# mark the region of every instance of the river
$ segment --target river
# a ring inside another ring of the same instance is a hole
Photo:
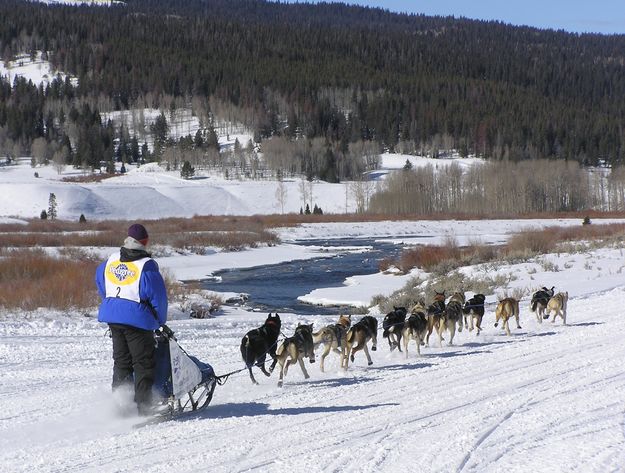
[[[242,269],[226,270],[215,273],[220,279],[203,281],[203,288],[221,292],[245,293],[249,295],[248,305],[256,310],[267,312],[286,312],[300,314],[337,314],[344,311],[348,308],[315,306],[300,302],[296,298],[319,288],[341,286],[349,276],[372,274],[379,271],[379,263],[382,259],[398,257],[404,245],[366,238],[358,239],[308,240],[294,243],[309,246],[319,246],[337,254],[332,257],[323,257],[307,260],[282,262],[277,264]],[[345,251],[336,250],[337,247],[346,247]],[[353,251],[355,247],[367,250]]]

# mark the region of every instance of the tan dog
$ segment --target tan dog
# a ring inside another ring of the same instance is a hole
[[[320,368],[322,373],[324,371],[324,361],[325,359],[331,351],[339,355],[342,363],[344,356],[344,352],[346,348],[346,339],[347,333],[351,325],[351,315],[341,315],[336,324],[329,325],[324,327],[319,331],[312,334],[314,347],[317,348],[320,344],[324,344],[324,350],[321,356]]]
[[[272,365],[271,372],[277,363],[281,364],[280,375],[278,383],[278,387],[283,387],[283,377],[287,374],[289,366],[298,362],[306,380],[310,377],[303,363],[303,358],[308,357],[311,364],[315,362],[312,334],[312,330],[313,324],[298,324],[293,336],[285,339],[279,346],[276,352],[276,357]]]
[[[427,310],[422,302],[417,302],[411,310],[411,314],[406,321],[402,333],[405,356],[408,359],[408,350],[407,350],[410,340],[414,340],[416,342],[418,355],[420,356],[420,347],[424,342],[428,327],[428,321],[426,313]]]
[[[445,311],[445,292],[440,292],[435,291],[435,295],[433,303],[429,306],[427,308],[426,314],[428,322],[427,328],[426,345],[429,346],[429,342],[430,336],[435,328],[437,332]]]
[[[560,292],[551,297],[547,305],[546,314],[546,318],[550,318],[549,317],[552,311],[554,313],[552,323],[554,323],[558,315],[562,317],[563,325],[567,325],[566,319],[567,313],[568,296],[568,292]]]
[[[455,292],[450,298],[445,308],[444,314],[440,321],[437,331],[439,338],[439,346],[442,346],[442,342],[444,339],[442,335],[445,330],[449,330],[450,336],[449,345],[453,345],[453,340],[457,326],[458,332],[462,332],[463,322],[463,314],[462,310],[465,303],[465,298],[464,293],[459,292]]]
[[[365,316],[351,327],[348,331],[346,338],[346,347],[344,353],[342,365],[345,370],[347,370],[349,360],[354,361],[354,355],[357,351],[364,350],[369,365],[373,365],[367,346],[368,341],[372,340],[372,351],[376,351],[377,347],[377,332],[378,322],[376,318],[371,316]]]
[[[509,320],[511,317],[515,317],[517,324],[517,328],[521,329],[519,322],[519,301],[513,298],[506,298],[498,302],[496,309],[496,321],[494,325],[497,328],[500,318],[503,322],[502,327],[506,331],[507,335],[511,335],[509,327]]]

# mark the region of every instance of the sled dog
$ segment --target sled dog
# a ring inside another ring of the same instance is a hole
[[[427,331],[428,323],[426,312],[427,310],[422,302],[418,302],[411,308],[411,314],[406,321],[403,328],[402,333],[405,356],[408,359],[408,345],[411,339],[416,342],[418,355],[421,356],[420,347],[424,342]]]
[[[396,348],[401,352],[401,348],[400,344],[402,335],[402,330],[406,319],[407,311],[405,307],[394,307],[393,310],[386,315],[383,320],[383,338],[388,338],[389,347],[391,352]]]
[[[317,348],[320,344],[324,344],[324,350],[321,356],[320,366],[321,372],[324,372],[324,361],[330,352],[330,350],[339,355],[342,363],[344,356],[344,352],[346,345],[346,338],[347,332],[351,325],[351,315],[341,315],[336,324],[329,325],[324,327],[319,331],[312,334],[314,347]]]
[[[373,365],[367,346],[368,341],[372,340],[372,350],[376,352],[377,346],[377,336],[378,322],[376,318],[371,316],[365,316],[352,326],[348,331],[346,338],[346,347],[344,352],[342,365],[347,371],[349,360],[354,361],[354,356],[357,351],[364,350],[369,365]]]
[[[540,290],[536,291],[532,296],[531,305],[531,311],[536,313],[536,316],[539,323],[542,323],[543,318],[548,318],[549,316],[545,316],[545,311],[547,307],[548,302],[554,294],[554,286],[550,289],[544,287]]]
[[[276,352],[276,356],[272,364],[271,372],[277,363],[280,363],[280,374],[278,383],[278,387],[283,387],[283,377],[287,374],[289,366],[298,362],[306,380],[310,377],[304,365],[303,358],[308,357],[311,364],[315,362],[314,346],[313,342],[312,333],[313,324],[298,324],[292,337],[289,337],[282,341]]]
[[[467,301],[463,309],[465,326],[469,331],[473,331],[474,325],[477,330],[476,335],[479,335],[482,329],[481,324],[485,310],[484,306],[485,302],[485,296],[482,294],[475,294],[472,298]]]
[[[506,298],[498,302],[496,309],[496,321],[494,326],[497,327],[500,319],[502,320],[502,328],[506,330],[507,335],[511,335],[509,327],[509,319],[513,317],[516,319],[518,329],[522,329],[519,323],[519,301],[513,298]]]
[[[567,314],[568,292],[560,292],[551,297],[547,305],[546,314],[545,318],[549,318],[552,311],[553,315],[552,323],[554,323],[558,314],[562,319],[564,325],[568,325],[566,319]]]
[[[427,307],[426,313],[428,321],[427,333],[426,340],[426,345],[429,346],[429,342],[430,336],[434,329],[438,330],[440,323],[441,319],[444,315],[445,307],[445,292],[440,292],[435,291],[435,294],[433,303]]]
[[[450,298],[446,306],[437,329],[439,340],[439,346],[442,346],[443,336],[442,336],[445,330],[449,330],[450,336],[449,345],[453,345],[453,340],[456,331],[456,327],[458,328],[458,332],[462,332],[463,312],[463,306],[465,303],[465,297],[463,292],[455,292]]]
[[[276,313],[274,317],[270,312],[265,322],[260,328],[250,330],[242,339],[240,349],[243,360],[248,368],[251,380],[254,384],[258,384],[254,377],[252,370],[253,365],[259,366],[261,370],[266,376],[270,376],[270,372],[267,372],[265,368],[265,358],[268,353],[273,359],[275,365],[277,340],[280,333],[281,323],[280,316]]]

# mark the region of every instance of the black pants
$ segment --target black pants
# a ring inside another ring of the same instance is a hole
[[[111,332],[113,345],[113,358],[114,362],[112,386],[114,390],[121,385],[132,383],[134,376],[135,399],[140,413],[151,407],[155,367],[155,343],[154,332],[140,329],[125,325],[109,324]]]

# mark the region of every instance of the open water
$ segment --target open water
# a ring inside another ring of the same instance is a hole
[[[356,253],[340,252],[335,256],[301,261],[292,261],[245,269],[223,270],[214,275],[221,277],[221,281],[203,281],[203,288],[223,292],[245,293],[249,295],[248,305],[261,312],[287,312],[299,314],[333,314],[344,313],[347,308],[314,306],[297,301],[297,297],[308,293],[317,288],[341,286],[348,276],[371,274],[378,272],[380,259],[398,257],[404,246],[370,239],[335,239],[300,242],[297,244],[327,247],[372,247],[369,251]]]

